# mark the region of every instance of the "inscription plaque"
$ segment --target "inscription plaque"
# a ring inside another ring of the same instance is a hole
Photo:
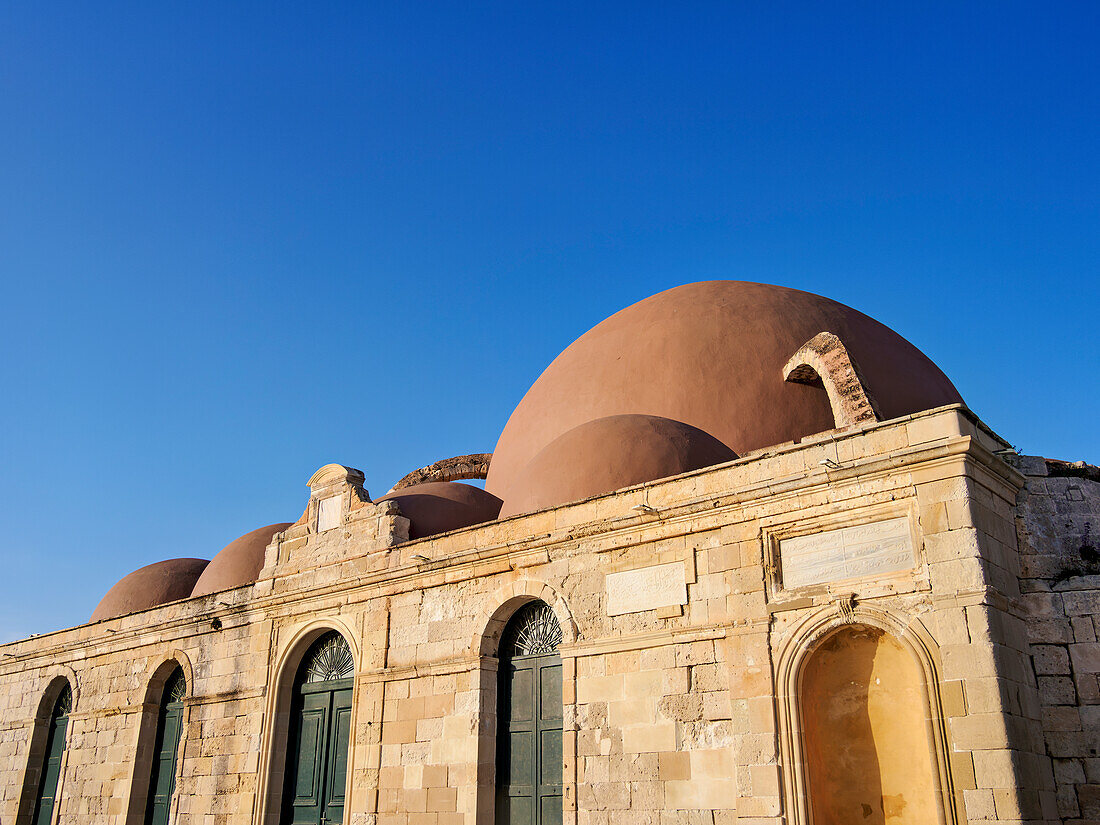
[[[608,574],[606,578],[607,613],[612,616],[676,605],[687,604],[686,577],[684,563],[675,562]]]
[[[904,516],[877,522],[780,540],[779,547],[783,586],[788,589],[910,569],[916,564],[908,517]]]
[[[318,510],[318,532],[322,532],[340,526],[342,513],[342,496],[334,496],[319,501]]]

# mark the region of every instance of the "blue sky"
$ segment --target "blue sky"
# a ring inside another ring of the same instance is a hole
[[[773,282],[828,295],[888,323],[938,362],[977,413],[1024,452],[1100,462],[1096,328],[1100,299],[1100,70],[1095,43],[1100,7],[1093,3],[845,3],[600,4],[556,4],[6,4],[0,11],[0,509],[3,518],[0,641],[81,623],[115,579],[144,564],[176,556],[209,557],[233,538],[260,525],[298,518],[312,471],[332,460],[361,468],[377,495],[407,471],[442,457],[491,449],[510,411],[549,361],[584,330],[628,304],[676,284],[718,277]]]

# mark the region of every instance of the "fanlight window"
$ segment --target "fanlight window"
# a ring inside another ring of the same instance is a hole
[[[56,720],[71,713],[73,701],[72,691],[70,685],[66,684],[59,695],[51,719]]]
[[[561,627],[556,616],[550,606],[540,601],[523,606],[515,613],[508,626],[500,647],[500,654],[503,659],[518,656],[544,655],[556,652],[563,638]]]
[[[337,680],[351,677],[354,672],[354,661],[346,640],[339,633],[330,633],[318,640],[307,654],[303,664],[301,681],[305,683],[313,683]]]
[[[186,683],[184,675],[181,669],[176,669],[165,686],[164,704],[182,702],[186,695]]]

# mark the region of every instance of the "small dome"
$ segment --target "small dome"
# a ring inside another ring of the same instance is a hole
[[[93,622],[116,617],[151,608],[166,603],[189,597],[196,581],[208,564],[208,560],[192,558],[181,558],[157,562],[138,569],[121,579],[107,592],[93,612],[89,620]]]
[[[236,539],[216,554],[196,582],[190,595],[198,596],[233,588],[254,582],[264,565],[265,551],[275,533],[285,531],[292,523],[278,523],[256,529]]]
[[[405,487],[382,496],[377,501],[393,501],[397,503],[403,515],[410,520],[410,539],[417,539],[497,519],[502,503],[500,499],[480,488],[457,482],[429,482]]]
[[[934,363],[898,334],[862,313],[827,298],[794,289],[747,282],[713,281],[685,285],[654,295],[619,312],[592,328],[561,353],[534,383],[510,417],[495,448],[485,488],[505,501],[508,513],[516,510],[510,499],[527,484],[533,457],[557,438],[588,421],[623,414],[643,414],[671,419],[705,430],[740,455],[834,428],[828,395],[819,387],[784,381],[783,366],[809,340],[823,331],[837,335],[856,364],[884,420],[963,401],[955,388]]]
[[[706,432],[679,421],[648,415],[616,415],[593,420],[572,429],[552,441],[531,459],[518,482],[513,485],[501,511],[501,517],[547,508],[732,460],[737,457],[733,450]]]

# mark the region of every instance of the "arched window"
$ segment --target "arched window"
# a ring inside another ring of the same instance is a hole
[[[144,821],[149,825],[167,825],[174,787],[178,752],[182,726],[183,702],[186,695],[186,682],[182,669],[177,667],[168,678],[160,705]]]
[[[66,731],[73,700],[71,686],[66,682],[54,704],[49,723],[45,756],[43,761],[32,819],[33,825],[50,825],[55,805],[61,769],[61,764],[66,744]]]
[[[498,700],[496,801],[496,825],[561,825],[563,769],[562,752],[562,664],[558,651],[563,632],[552,609],[543,601],[534,601],[520,607],[506,626],[501,637]]]
[[[354,676],[354,661],[346,640],[338,632],[329,632],[317,639],[306,653],[298,670],[293,692],[282,819],[284,825],[320,825],[343,822]]]

